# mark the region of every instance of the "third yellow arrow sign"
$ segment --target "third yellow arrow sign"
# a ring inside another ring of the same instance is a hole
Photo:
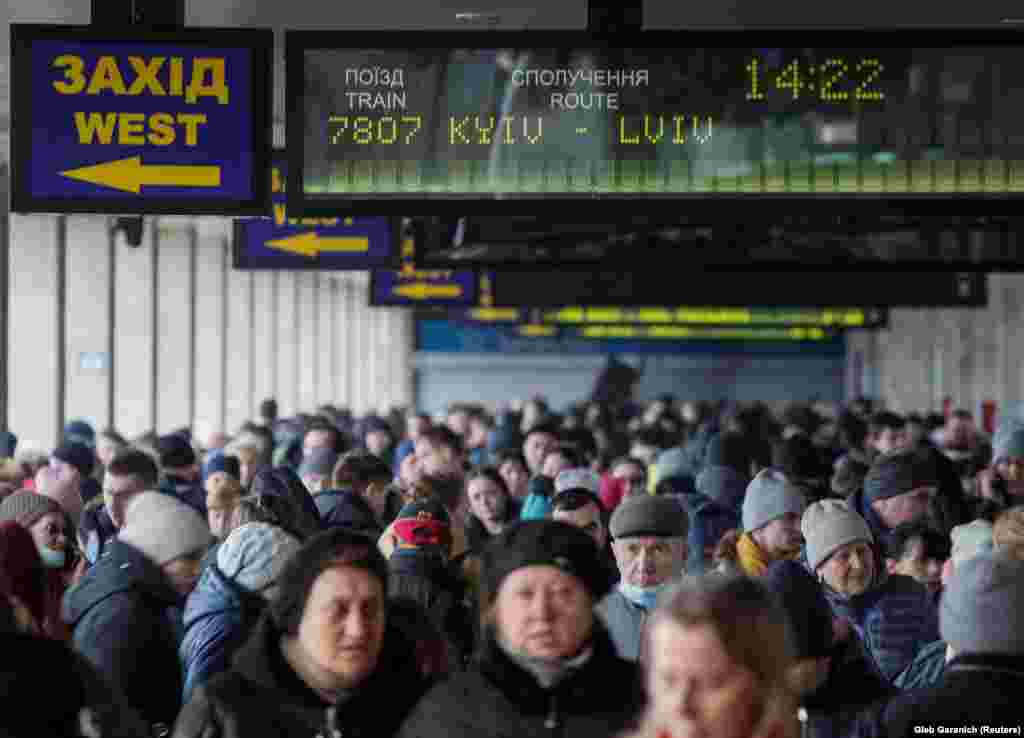
[[[319,252],[326,252],[365,253],[369,251],[369,238],[364,236],[325,236],[312,231],[305,233],[265,242],[267,246],[279,250],[311,257],[315,257]]]

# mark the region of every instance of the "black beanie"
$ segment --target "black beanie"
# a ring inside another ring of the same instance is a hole
[[[938,476],[935,462],[929,455],[922,451],[914,449],[906,449],[886,454],[876,459],[866,475],[863,484],[865,500],[870,503],[876,500],[889,498],[903,494],[919,488],[938,485]]]
[[[797,562],[789,560],[773,562],[767,570],[764,583],[775,595],[787,615],[796,658],[800,659],[817,658],[829,655],[834,643],[834,636],[832,611],[820,584],[806,568]]]
[[[528,520],[519,522],[489,541],[482,554],[482,580],[485,603],[492,603],[496,597],[504,578],[517,569],[534,565],[555,567],[578,578],[590,593],[595,603],[603,598],[610,590],[610,577],[600,558],[599,552],[592,538],[577,527],[565,523],[548,520]]]

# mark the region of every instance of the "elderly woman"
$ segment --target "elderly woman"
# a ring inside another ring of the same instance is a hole
[[[644,635],[644,668],[647,705],[634,738],[795,738],[797,731],[797,704],[785,685],[793,660],[788,640],[786,616],[768,590],[755,580],[730,574],[687,578],[665,593]]]
[[[512,738],[553,734],[597,738],[616,735],[626,727],[639,705],[639,682],[636,667],[619,658],[605,629],[594,615],[593,606],[608,590],[608,579],[598,562],[598,551],[592,539],[584,532],[568,524],[551,521],[523,521],[493,539],[483,552],[483,636],[478,660],[466,671],[458,673],[426,695],[399,731],[402,738],[493,737]]]
[[[343,529],[331,529],[312,538],[291,556],[277,579],[279,589],[246,644],[237,652],[230,669],[199,688],[181,712],[173,734],[175,738],[210,736],[234,738],[271,734],[295,736],[371,736],[385,738],[393,734],[427,686],[414,658],[416,644],[392,624],[387,596],[388,565],[371,540]]]

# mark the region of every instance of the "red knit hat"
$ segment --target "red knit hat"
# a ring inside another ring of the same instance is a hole
[[[6,597],[15,596],[26,606],[38,623],[42,624],[45,614],[44,568],[33,539],[27,530],[13,520],[0,523],[0,596]]]

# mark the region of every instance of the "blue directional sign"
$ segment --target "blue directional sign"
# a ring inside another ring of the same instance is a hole
[[[348,271],[359,271],[382,267],[394,267],[399,264],[399,247],[401,231],[401,219],[392,217],[342,217],[307,219],[290,218],[287,214],[285,193],[286,163],[282,158],[272,166],[271,186],[272,194],[272,218],[240,218],[235,220],[233,246],[235,268],[245,270],[289,270],[306,269]]]
[[[426,307],[471,307],[476,305],[479,299],[479,276],[473,271],[448,271],[426,272],[408,268],[400,270],[375,270],[371,272],[370,305],[381,307],[387,306]]]
[[[12,24],[12,210],[19,212],[87,212],[91,213],[265,215],[270,213],[270,193],[271,111],[267,75],[272,63],[273,31],[226,29],[202,29],[167,31],[102,31],[91,27]]]

